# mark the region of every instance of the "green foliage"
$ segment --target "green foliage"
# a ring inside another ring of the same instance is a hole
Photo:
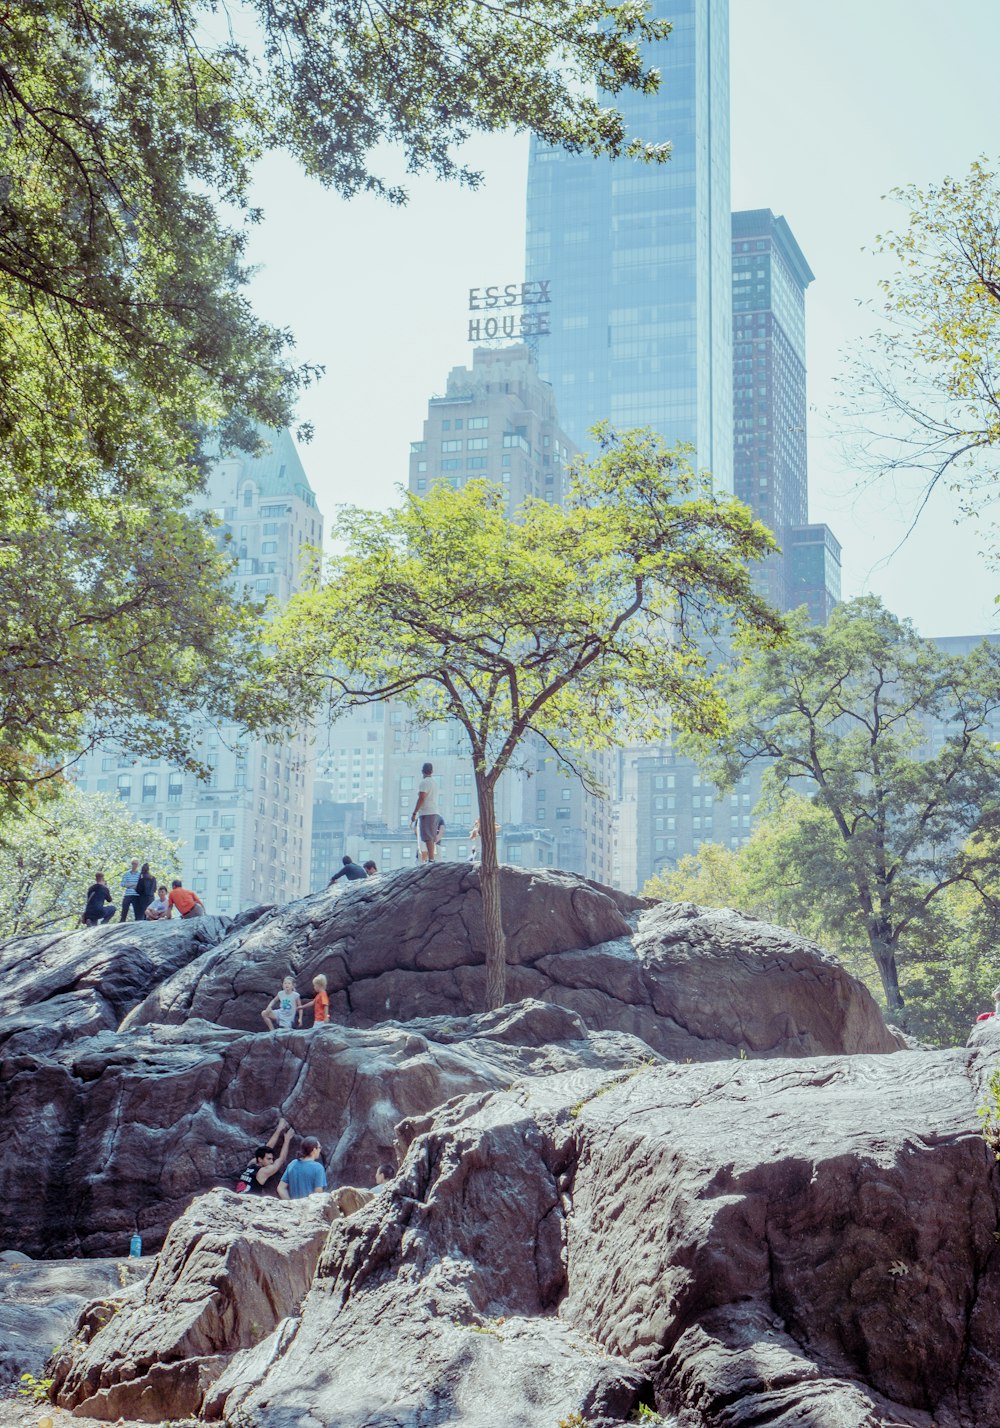
[[[861,461],[877,473],[896,473],[904,479],[918,473],[923,483],[921,506],[938,483],[949,478],[954,489],[964,492],[969,509],[981,508],[997,477],[989,453],[1000,441],[1000,387],[997,380],[996,353],[1000,344],[1000,178],[983,157],[960,179],[947,178],[926,188],[911,185],[893,190],[889,196],[907,210],[904,226],[876,236],[875,252],[894,261],[892,273],[880,283],[883,295],[880,328],[869,351],[856,360],[842,382],[849,422],[858,431]]]
[[[185,496],[178,481],[162,481],[158,495],[164,509],[87,499],[73,509],[51,496],[26,528],[0,535],[0,555],[12,563],[0,584],[0,805],[29,797],[80,747],[112,742],[138,757],[166,758],[193,771],[202,771],[192,751],[191,729],[208,714],[254,720],[253,698],[234,699],[241,680],[247,681],[258,659],[260,608],[227,593],[231,559],[218,549],[207,521],[176,509]]]
[[[87,729],[141,754],[151,747],[179,761],[188,758],[187,717],[199,707],[224,718],[248,631],[224,588],[225,569],[200,522],[178,514],[203,479],[207,430],[251,451],[260,446],[260,429],[287,426],[297,392],[315,373],[290,363],[290,335],[259,320],[247,302],[245,253],[254,165],[267,150],[286,149],[316,178],[345,195],[371,190],[399,203],[406,194],[370,171],[372,153],[387,143],[401,149],[407,170],[477,181],[453,156],[469,131],[518,126],[571,149],[664,161],[668,149],[627,139],[621,114],[592,97],[595,82],[603,92],[655,89],[658,75],[641,61],[640,46],[670,28],[648,20],[642,5],[520,0],[516,3],[324,0],[305,7],[282,0],[252,0],[240,10],[239,41],[211,0],[152,5],[136,0],[53,0],[7,7],[0,16],[0,582],[0,797],[23,794]]]
[[[899,950],[928,944],[947,918],[946,890],[964,885],[993,906],[989,880],[996,860],[988,836],[996,823],[1000,756],[986,733],[986,719],[1000,704],[1000,653],[985,643],[966,657],[947,657],[868,596],[837,608],[826,628],[811,628],[797,616],[788,645],[754,654],[724,682],[733,728],[721,747],[700,739],[688,740],[716,782],[725,786],[753,759],[769,759],[768,781],[777,796],[811,789],[813,809],[797,808],[791,823],[752,843],[750,888],[810,935],[842,944],[866,940],[893,1016],[904,1006],[896,958]],[[929,747],[929,720],[946,725],[944,736]]]
[[[40,1379],[28,1371],[20,1375],[18,1392],[19,1396],[26,1397],[37,1403],[50,1401],[52,1388],[54,1380],[50,1377]]]
[[[987,1086],[986,1100],[978,1107],[977,1113],[982,1124],[982,1134],[996,1161],[1000,1161],[1000,1067],[991,1073]]]
[[[589,779],[584,751],[664,735],[668,726],[715,734],[726,725],[726,709],[707,671],[699,636],[729,618],[753,641],[779,639],[782,624],[752,588],[748,564],[774,548],[770,534],[736,500],[712,496],[707,480],[653,435],[598,429],[599,457],[578,462],[569,477],[565,507],[529,499],[511,521],[504,516],[502,490],[478,479],[456,490],[439,483],[424,498],[406,494],[401,508],[383,513],[347,508],[337,522],[345,547],[313,589],[295,598],[271,629],[277,651],[269,684],[276,718],[292,718],[325,702],[331,715],[388,697],[406,704],[419,724],[457,719],[468,740],[475,774],[483,843],[481,876],[490,947],[491,1005],[502,992],[503,961],[496,876],[494,788],[526,739],[536,739]]]
[[[95,871],[104,871],[112,894],[120,894],[119,878],[134,857],[150,863],[153,874],[161,880],[178,872],[177,844],[166,838],[161,831],[133,818],[119,798],[101,794],[85,794],[63,784],[52,797],[0,822],[0,938],[71,927],[77,924]]]

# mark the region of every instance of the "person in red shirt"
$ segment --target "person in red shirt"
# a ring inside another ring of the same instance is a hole
[[[327,979],[324,974],[320,974],[313,978],[312,984],[316,994],[313,1000],[314,1025],[329,1022],[329,997],[327,991]]]
[[[168,903],[171,910],[176,908],[181,918],[185,919],[204,916],[205,910],[197,895],[191,891],[184,888],[180,880],[174,879],[168,899]]]

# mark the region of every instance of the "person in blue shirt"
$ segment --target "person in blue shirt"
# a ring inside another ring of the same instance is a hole
[[[278,1185],[278,1196],[284,1200],[294,1200],[308,1197],[311,1193],[327,1190],[327,1181],[325,1169],[319,1159],[321,1149],[319,1139],[311,1137],[305,1137],[299,1157],[288,1165]]]
[[[350,881],[367,879],[368,875],[364,868],[355,862],[350,855],[345,854],[342,859],[343,867],[330,878],[328,886],[333,886],[340,878],[345,877]]]

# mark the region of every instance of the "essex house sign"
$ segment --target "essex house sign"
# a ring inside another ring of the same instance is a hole
[[[550,333],[550,319],[548,306],[551,302],[550,279],[474,288],[469,289],[468,309],[470,314],[468,321],[468,341],[476,343],[533,338]]]

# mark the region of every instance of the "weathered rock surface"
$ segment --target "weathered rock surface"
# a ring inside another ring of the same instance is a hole
[[[21,1054],[45,1055],[64,1044],[107,1030],[116,1030],[125,1015],[147,996],[151,989],[231,933],[234,925],[228,917],[207,918],[139,926],[134,922],[33,936],[0,943],[0,1044],[6,1057]]]
[[[0,1264],[0,1387],[28,1372],[40,1380],[55,1348],[68,1342],[82,1310],[90,1301],[121,1292],[127,1284],[147,1275],[151,1267],[150,1261],[117,1261],[104,1259],[35,1262],[25,1257],[11,1257]]]
[[[54,1390],[59,1404],[86,1416],[108,1419],[126,1417],[152,1421],[197,1413],[207,1389],[224,1370],[233,1354],[265,1339],[281,1319],[296,1312],[310,1285],[329,1226],[337,1212],[330,1196],[318,1195],[292,1203],[220,1190],[198,1199],[172,1227],[148,1282],[109,1306],[103,1316],[85,1315],[76,1339],[54,1360]]]
[[[583,1068],[635,1066],[652,1055],[645,1045],[623,1034],[589,1034],[578,1016],[561,1008],[535,1002],[464,1020],[448,1019],[373,1029],[346,1028],[333,1023],[311,1030],[249,1036],[201,1022],[92,1037],[62,1048],[49,1057],[8,1057],[0,1068],[0,1119],[6,1131],[0,1184],[0,1243],[47,1255],[124,1253],[136,1228],[147,1246],[156,1247],[193,1195],[220,1184],[232,1187],[254,1145],[267,1138],[281,1114],[302,1134],[321,1137],[331,1182],[371,1185],[377,1164],[392,1156],[395,1123],[476,1089],[492,1090],[528,1075]]]
[[[790,932],[726,911],[660,903],[641,915],[637,934],[625,919],[647,905],[566,874],[503,869],[503,907],[508,946],[508,997],[552,1001],[578,1011],[591,1029],[629,1031],[672,1060],[729,1058],[741,1049],[758,1056],[898,1051],[901,1040],[887,1030],[873,998],[830,957]],[[334,1019],[356,1026],[442,1014],[466,1016],[484,1005],[484,939],[477,871],[462,863],[422,866],[337,893],[315,894],[261,920],[235,938],[225,940],[157,987],[126,1023],[178,1023],[193,1016],[245,1031],[259,1028],[260,1010],[290,971],[305,992],[316,973],[326,974]]]
[[[642,1398],[685,1423],[719,1428],[994,1428],[1000,1421],[1000,1204],[996,1171],[976,1127],[975,1110],[989,1066],[980,1053],[956,1052],[650,1067],[631,1075],[588,1073],[588,1090],[560,1075],[527,1081],[517,1089],[453,1102],[417,1133],[399,1177],[356,1216],[334,1224],[300,1317],[234,1363],[212,1393],[209,1410],[260,1428],[459,1425],[463,1428],[548,1428],[576,1411],[589,1424],[620,1423]]]

